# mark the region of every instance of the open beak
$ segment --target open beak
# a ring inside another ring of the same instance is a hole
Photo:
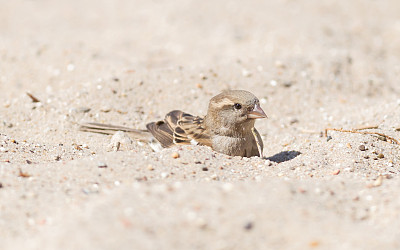
[[[249,112],[247,117],[251,119],[267,118],[267,116],[260,106],[258,105],[260,104],[256,104],[253,109],[253,110]]]

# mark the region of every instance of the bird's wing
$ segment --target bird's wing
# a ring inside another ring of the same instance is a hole
[[[262,158],[263,156],[263,142],[261,137],[258,131],[253,126],[252,131],[256,144],[253,148],[252,151],[252,156],[258,156]]]
[[[174,145],[173,138],[173,130],[169,125],[169,124],[164,121],[160,121],[156,122],[148,123],[146,126],[148,130],[161,144],[164,147],[169,147]]]
[[[191,115],[178,110],[175,110],[168,113],[163,121],[148,124],[147,127],[154,136],[164,147],[168,147],[174,144],[195,144],[211,146],[211,142],[210,137],[207,133],[203,125],[203,119],[200,117]]]

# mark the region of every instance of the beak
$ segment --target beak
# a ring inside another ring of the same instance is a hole
[[[267,118],[267,115],[265,113],[259,105],[260,104],[256,104],[253,110],[249,112],[247,117],[251,119]]]

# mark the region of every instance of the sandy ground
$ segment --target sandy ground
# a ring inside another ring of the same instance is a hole
[[[0,12],[0,249],[400,249],[400,145],[378,136],[330,131],[327,139],[322,133],[325,128],[353,129],[362,126],[378,126],[364,131],[378,132],[400,140],[400,74],[400,2],[396,0],[381,1],[291,0],[256,1],[171,1],[85,0],[77,1],[23,0],[7,1],[3,0]],[[180,109],[193,114],[204,115],[210,98],[225,89],[245,89],[257,94],[269,118],[255,123],[264,140],[266,159],[229,157],[200,146],[175,147],[155,154],[150,148],[125,140],[117,152],[110,150],[111,136],[78,132],[78,123],[93,121],[143,128],[147,122],[159,119],[172,109]],[[36,97],[39,102],[33,102],[26,92]],[[176,159],[170,157],[175,151],[181,156]]]

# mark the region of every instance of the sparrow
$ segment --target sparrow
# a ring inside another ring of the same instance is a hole
[[[263,157],[263,143],[260,135],[254,126],[256,119],[265,118],[267,117],[260,105],[259,99],[250,92],[243,90],[227,90],[215,96],[210,100],[207,113],[204,117],[196,116],[177,110],[172,111],[165,115],[164,120],[148,123],[145,130],[134,129],[126,127],[97,123],[87,123],[80,126],[81,131],[109,134],[113,134],[118,131],[126,132],[133,139],[148,143],[155,151],[159,146],[167,148],[177,145],[203,145],[211,147],[215,151],[232,156],[250,157],[255,156]]]

